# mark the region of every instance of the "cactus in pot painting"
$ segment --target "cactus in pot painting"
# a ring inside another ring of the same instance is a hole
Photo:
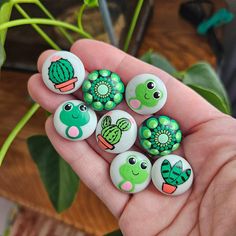
[[[183,165],[181,160],[175,163],[172,167],[169,161],[168,160],[164,160],[161,166],[161,174],[165,182],[163,183],[162,187],[162,191],[168,194],[171,194],[175,192],[179,185],[180,185],[186,182],[189,178],[191,174],[191,169],[189,169],[183,170]]]
[[[61,58],[54,58],[56,59],[52,60],[48,70],[49,79],[55,84],[54,87],[62,92],[66,92],[71,90],[74,89],[75,85],[75,83],[78,79],[75,77],[74,76],[74,69],[72,65],[69,60]]]
[[[110,116],[105,116],[102,121],[102,129],[101,134],[97,135],[98,141],[99,146],[103,149],[105,150],[108,149],[112,150],[115,148],[115,144],[117,144],[121,139],[123,132],[127,131],[131,128],[131,124],[129,120],[126,118],[121,118],[116,121],[116,124],[112,124],[112,121]]]

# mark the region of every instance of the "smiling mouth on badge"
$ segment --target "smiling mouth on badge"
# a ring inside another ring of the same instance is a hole
[[[73,118],[76,119],[79,117],[77,116],[72,115]]]
[[[149,99],[151,99],[145,95],[147,95],[145,92],[144,98],[148,100]]]
[[[140,174],[138,173],[134,173],[132,169],[132,174],[136,176]]]

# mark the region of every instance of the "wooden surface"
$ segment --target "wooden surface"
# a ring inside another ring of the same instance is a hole
[[[26,138],[32,135],[44,133],[44,122],[46,118],[44,110],[40,109],[17,137],[7,155],[3,165],[0,170],[0,195],[24,205],[49,216],[53,216],[82,230],[93,235],[103,235],[104,232],[109,232],[118,227],[116,221],[110,213],[97,197],[87,188],[81,182],[80,191],[71,209],[60,215],[55,213],[51,206],[46,192],[42,184],[37,170],[28,152],[26,144]],[[32,101],[28,98],[26,87],[29,74],[25,74],[13,72],[2,72],[0,84],[0,113],[2,114],[0,120],[1,124],[0,133],[0,142],[2,143],[6,137],[21,117],[31,105]]]
[[[93,235],[101,235],[118,227],[116,221],[97,197],[81,183],[80,192],[71,209],[60,215],[56,214],[50,204],[46,193],[41,182],[36,168],[31,159],[26,146],[26,138],[32,135],[44,133],[45,112],[41,109],[31,120],[17,137],[7,155],[3,165],[0,170],[0,194],[21,204],[27,206],[45,214],[60,219],[81,229]],[[173,1],[157,0],[155,6],[154,13],[144,39],[144,41],[139,53],[140,55],[151,48],[167,57],[178,69],[184,69],[199,60],[208,60],[213,66],[215,63],[215,59],[213,54],[206,42],[202,37],[196,35],[195,31],[189,24],[185,22],[179,17],[177,12],[178,6],[181,1],[177,0]],[[8,134],[31,105],[31,101],[27,94],[27,90],[26,85],[29,74],[14,72],[8,72],[4,71],[1,75],[0,86],[0,143],[2,143]],[[215,1],[219,5],[223,1]]]
[[[21,207],[17,213],[13,221],[10,230],[10,234],[7,236],[93,236],[86,233],[82,232],[75,228],[59,221],[50,217],[45,216],[45,215],[24,207]]]
[[[141,47],[139,51],[139,56],[151,49],[156,52],[158,52],[165,56],[169,60],[170,60],[177,69],[181,70],[185,69],[196,62],[200,60],[204,60],[210,62],[214,67],[215,63],[215,57],[212,52],[212,51],[207,42],[206,38],[201,36],[197,35],[196,31],[193,26],[180,17],[178,13],[179,5],[183,2],[187,2],[184,0],[174,0],[170,1],[162,0],[154,0],[155,4],[153,15],[150,23],[148,27]],[[223,0],[216,0],[212,2],[214,2],[216,10],[221,7],[225,7],[225,4]]]

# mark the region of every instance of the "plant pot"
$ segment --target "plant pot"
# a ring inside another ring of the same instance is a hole
[[[175,186],[165,183],[163,183],[162,188],[163,192],[168,194],[172,194],[177,188],[177,186]]]
[[[97,134],[98,141],[98,145],[104,150],[108,149],[113,150],[114,148],[114,146],[110,144],[110,143],[105,140],[101,134],[99,134],[98,136]]]
[[[75,85],[75,82],[79,79],[75,78],[73,78],[69,80],[60,84],[56,84],[55,87],[55,88],[60,90],[62,92],[66,92],[71,90],[74,89]]]

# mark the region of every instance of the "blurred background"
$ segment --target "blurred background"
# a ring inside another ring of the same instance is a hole
[[[236,11],[236,0],[190,0],[175,0],[171,1],[161,0],[129,0],[131,1],[117,0],[98,1],[99,7],[96,1],[62,0],[53,1],[47,0],[40,1],[56,19],[80,27],[79,16],[85,4],[86,8],[82,13],[83,28],[94,38],[110,43],[145,61],[175,74],[177,78],[191,66],[201,61],[207,62],[214,70],[219,81],[217,85],[212,86],[218,90],[222,83],[227,91],[218,91],[226,100],[229,112],[236,117],[236,19],[234,15]],[[35,236],[40,235],[77,235],[104,235],[119,228],[117,222],[98,198],[81,182],[79,192],[75,195],[75,199],[70,207],[59,213],[45,184],[41,179],[43,174],[34,158],[28,149],[26,139],[33,135],[44,134],[45,111],[40,108],[16,137],[5,158],[0,170],[0,236],[15,235]],[[32,101],[27,92],[27,80],[36,70],[37,58],[42,51],[52,47],[29,25],[9,28],[6,35],[6,40],[2,40],[6,58],[1,70],[0,91],[0,141],[2,145],[8,135],[32,105]],[[19,4],[21,8],[13,6],[8,18],[3,5],[12,1],[0,1],[0,27],[7,22],[28,17],[23,12],[34,18],[46,17],[36,4]],[[40,26],[43,31],[62,49],[68,50],[71,44],[56,27]],[[69,33],[71,40],[76,40],[82,37],[71,31]],[[3,61],[4,55],[0,50],[0,61]],[[206,88],[211,89],[206,81]],[[117,231],[115,235],[121,235]],[[199,77],[203,76],[200,72]]]

